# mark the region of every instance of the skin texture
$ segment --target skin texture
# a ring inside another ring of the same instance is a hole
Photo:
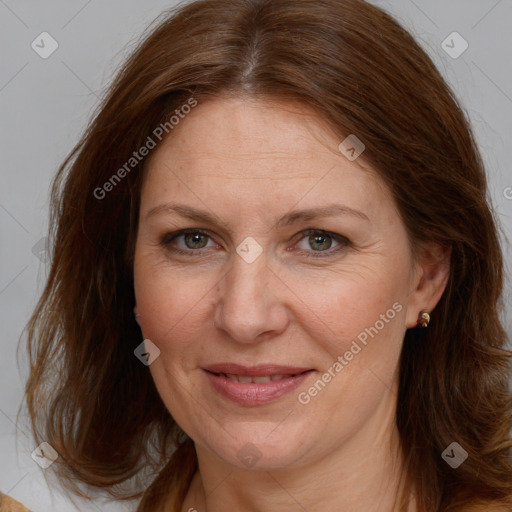
[[[449,270],[449,255],[428,244],[417,261],[412,259],[408,237],[389,190],[373,170],[363,165],[364,155],[352,163],[336,149],[341,142],[311,110],[298,104],[230,97],[211,100],[197,106],[150,157],[143,187],[134,265],[136,309],[143,336],[160,348],[161,354],[149,367],[162,399],[175,420],[195,442],[199,466],[182,509],[213,512],[229,510],[272,511],[320,510],[325,511],[393,511],[403,468],[395,417],[399,357],[405,330],[416,326],[421,310],[432,311],[442,295]],[[220,396],[211,386],[201,367],[220,362],[234,362],[248,366],[267,363],[307,367],[315,370],[299,388],[268,405],[240,406]],[[376,324],[383,316],[388,320],[357,354],[305,405],[298,400],[350,347],[359,334]],[[341,204],[361,212],[367,219],[349,214],[300,221],[293,225],[278,227],[277,220],[291,211]],[[180,203],[218,216],[219,224],[187,219],[164,209],[149,215],[150,210],[167,203]],[[261,256],[249,264],[235,250],[248,236],[254,238],[262,248]],[[249,469],[237,456],[248,442],[258,448],[259,460]],[[190,228],[207,231],[208,236],[195,238],[182,236],[170,241],[169,233]],[[346,238],[315,239],[323,233],[303,234],[309,229],[326,231]],[[171,249],[180,248],[193,256],[179,255]],[[391,320],[385,312],[399,309]]]

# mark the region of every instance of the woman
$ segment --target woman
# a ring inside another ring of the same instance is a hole
[[[512,490],[511,441],[510,357],[499,315],[503,273],[496,221],[488,203],[485,171],[468,122],[437,69],[411,36],[382,10],[359,0],[202,0],[180,8],[153,30],[121,70],[86,135],[60,169],[53,191],[54,254],[48,283],[29,325],[29,350],[33,366],[26,394],[36,440],[48,442],[59,456],[51,466],[70,490],[87,496],[86,486],[107,489],[115,499],[141,498],[138,511],[300,510],[393,511],[421,512],[510,510]]]

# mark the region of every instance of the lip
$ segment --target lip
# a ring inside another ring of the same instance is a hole
[[[302,384],[315,370],[307,368],[272,365],[262,365],[249,367],[230,363],[222,363],[202,369],[212,386],[220,395],[241,406],[258,406],[273,402],[292,391]],[[231,374],[251,377],[281,375],[294,375],[289,377],[284,377],[279,380],[261,383],[245,383],[234,381],[222,374]]]
[[[220,363],[218,364],[214,364],[204,368],[203,369],[212,373],[220,373],[254,377],[258,376],[275,375],[284,375],[299,374],[314,369],[306,367],[296,367],[271,364],[264,364],[253,366],[246,366],[234,363]]]

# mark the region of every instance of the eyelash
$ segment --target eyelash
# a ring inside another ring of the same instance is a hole
[[[312,258],[321,258],[332,257],[344,249],[351,246],[351,242],[347,238],[337,234],[322,230],[316,229],[309,229],[299,233],[302,235],[297,243],[301,242],[306,237],[313,234],[319,234],[333,239],[339,243],[340,245],[336,248],[323,251],[305,251],[310,253],[312,253],[305,257]],[[212,238],[208,232],[200,229],[186,229],[167,234],[161,240],[161,245],[172,252],[189,257],[199,256],[201,254],[193,254],[198,253],[206,249],[195,249],[185,250],[174,247],[171,247],[171,242],[181,236],[189,234],[198,234],[210,238]]]

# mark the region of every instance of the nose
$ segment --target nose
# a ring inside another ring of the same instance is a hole
[[[226,333],[237,342],[246,344],[257,343],[282,334],[288,325],[289,319],[286,305],[283,299],[283,293],[286,287],[273,271],[268,266],[264,252],[253,263],[248,263],[237,254],[233,255],[233,262],[230,268],[218,285],[218,299],[214,315],[214,325]]]

